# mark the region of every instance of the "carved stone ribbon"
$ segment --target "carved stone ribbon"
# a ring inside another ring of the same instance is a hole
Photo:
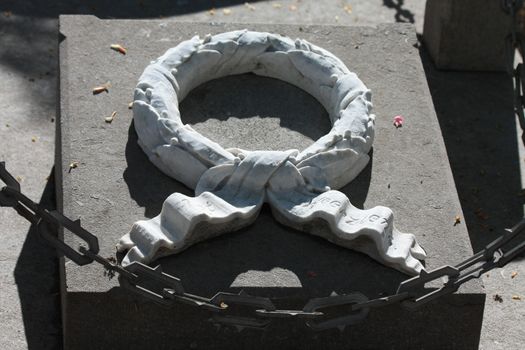
[[[330,188],[338,188],[350,181],[366,166],[374,132],[374,116],[370,114],[370,90],[334,55],[303,40],[294,41],[282,36],[244,30],[191,39],[170,50],[145,69],[135,92],[134,119],[140,145],[154,164],[167,174],[195,189],[195,197],[174,193],[165,202],[160,215],[150,220],[138,221],[117,245],[119,251],[128,251],[122,263],[126,265],[134,261],[149,262],[158,257],[176,253],[199,241],[244,227],[254,222],[264,202],[269,203],[275,218],[285,225],[323,237],[339,245],[358,250],[387,265],[410,274],[418,273],[423,267],[419,259],[425,259],[425,252],[417,243],[414,235],[402,233],[394,228],[392,211],[384,206],[361,210],[353,206],[344,194]],[[306,90],[320,101],[329,112],[333,127],[331,131],[305,150],[267,151],[226,150],[181,122],[177,104],[195,86],[217,77],[251,72],[284,80]]]

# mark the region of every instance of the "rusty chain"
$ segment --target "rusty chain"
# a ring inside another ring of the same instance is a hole
[[[240,328],[264,328],[275,318],[295,318],[303,320],[307,326],[314,330],[322,330],[334,328],[343,328],[363,321],[371,309],[400,304],[408,308],[415,308],[441,297],[456,292],[461,285],[493,269],[502,267],[518,256],[525,252],[525,218],[512,228],[505,230],[501,236],[476,254],[455,266],[446,265],[428,272],[423,270],[420,275],[401,282],[394,294],[369,300],[365,295],[358,292],[310,299],[301,310],[278,310],[270,298],[254,296],[241,292],[237,294],[220,292],[211,298],[194,295],[186,292],[180,279],[163,272],[160,266],[154,267],[135,262],[124,268],[115,261],[99,256],[98,238],[82,227],[79,220],[73,221],[57,211],[49,211],[31,200],[20,191],[20,184],[7,170],[4,162],[0,162],[0,178],[5,184],[0,191],[0,206],[12,208],[38,228],[37,233],[60,253],[79,265],[86,265],[95,262],[100,263],[111,275],[118,274],[120,285],[124,288],[165,306],[170,306],[176,303],[185,303],[211,312],[213,321],[221,324],[234,326]],[[512,17],[512,32],[506,39],[506,52],[508,69],[514,80],[514,107],[522,129],[522,139],[525,144],[525,98],[522,94],[525,90],[525,71],[521,62],[514,68],[514,56],[517,49],[523,58],[523,36],[518,28],[517,11],[523,6],[523,0],[502,0],[502,8]],[[58,228],[63,228],[84,241],[86,245],[74,249],[54,234]],[[350,313],[334,316],[324,309],[348,306]],[[424,288],[427,283],[445,279],[440,287],[429,290]],[[230,310],[240,308],[245,310],[243,315],[233,314]]]
[[[448,294],[454,293],[463,284],[497,267],[502,267],[525,251],[525,237],[521,237],[518,243],[514,242],[521,235],[525,236],[525,219],[512,228],[504,231],[502,235],[479,252],[456,266],[447,265],[430,271],[422,271],[420,275],[401,282],[394,294],[370,300],[359,292],[310,299],[301,310],[278,310],[270,298],[249,295],[242,292],[237,294],[220,292],[211,298],[194,295],[186,292],[180,279],[163,272],[160,266],[154,267],[135,262],[124,268],[115,261],[100,256],[97,238],[81,226],[79,221],[73,221],[57,211],[48,211],[20,192],[20,183],[5,169],[5,163],[0,162],[0,180],[6,184],[0,191],[0,206],[12,208],[38,228],[37,232],[60,253],[81,266],[95,262],[100,264],[110,273],[119,275],[119,282],[122,287],[160,304],[170,306],[176,303],[184,303],[210,311],[214,322],[241,328],[264,328],[275,318],[294,318],[303,320],[307,326],[314,330],[323,330],[333,328],[340,328],[361,322],[368,314],[370,309],[379,308],[394,304],[400,304],[409,308],[414,308]],[[61,227],[83,240],[85,245],[75,249],[52,233]],[[333,315],[325,309],[345,306],[349,309],[349,313],[342,315]],[[438,289],[429,290],[424,288],[426,283],[446,279]],[[239,308],[244,311],[241,315],[237,312]]]

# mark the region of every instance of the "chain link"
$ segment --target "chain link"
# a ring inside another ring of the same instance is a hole
[[[124,267],[118,264],[115,259],[108,259],[99,255],[98,238],[82,227],[79,220],[73,221],[57,211],[49,211],[34,202],[20,192],[20,183],[6,170],[4,162],[0,162],[0,180],[6,184],[0,191],[0,207],[11,207],[38,228],[38,233],[59,252],[79,265],[84,265],[96,262],[103,266],[111,277],[118,273],[120,285],[124,288],[162,305],[170,306],[176,303],[184,303],[210,311],[214,322],[240,328],[265,328],[275,318],[296,318],[303,319],[308,327],[315,330],[322,330],[332,328],[341,328],[360,322],[367,317],[370,309],[399,304],[409,308],[415,308],[441,297],[455,292],[465,283],[497,267],[502,267],[525,251],[525,218],[475,255],[455,266],[448,265],[429,271],[422,271],[420,275],[401,282],[395,294],[370,300],[361,293],[354,293],[310,299],[301,310],[281,310],[276,308],[270,298],[252,296],[242,292],[238,294],[220,292],[211,298],[186,293],[181,280],[162,271],[160,266],[152,267],[136,262]],[[517,13],[523,5],[523,0],[502,0],[502,6],[512,19],[512,33],[505,39],[508,70],[514,79],[514,107],[523,132],[522,139],[525,144],[525,98],[522,94],[525,90],[525,73],[522,62],[514,68],[514,57],[516,48],[522,56],[524,51],[523,36],[518,30]],[[68,245],[55,234],[58,228],[65,229],[81,239],[88,245],[75,249]],[[428,291],[425,284],[446,278],[441,287]],[[341,309],[345,306],[349,307],[349,312],[342,315],[334,315],[326,309],[335,308]]]
[[[118,264],[115,259],[108,259],[100,256],[97,238],[82,227],[79,221],[74,221],[55,211],[48,211],[32,201],[20,192],[20,185],[6,169],[4,163],[0,161],[0,179],[7,185],[0,189],[0,206],[11,207],[31,222],[37,225],[39,234],[60,253],[82,266],[94,261],[103,266],[111,276],[119,274],[119,282],[122,287],[153,301],[169,307],[175,303],[184,303],[210,311],[214,322],[244,328],[264,328],[275,318],[296,318],[305,320],[305,324],[312,329],[319,330],[349,326],[365,319],[371,309],[397,304],[410,308],[414,308],[448,294],[454,293],[463,284],[494,268],[503,266],[525,251],[525,218],[511,229],[505,230],[504,234],[488,245],[483,250],[455,266],[445,266],[429,271],[422,271],[420,275],[401,282],[395,294],[370,300],[361,293],[354,293],[310,299],[301,310],[285,310],[277,309],[270,298],[252,296],[242,292],[238,294],[220,292],[210,299],[185,292],[181,280],[162,271],[160,266],[152,267],[136,262],[124,267]],[[87,247],[80,246],[77,251],[53,234],[59,227],[66,229],[87,243]],[[426,284],[443,278],[447,278],[441,287],[430,291],[424,288]],[[345,306],[349,307],[349,312],[342,315],[334,315],[326,309],[335,308],[341,309]]]

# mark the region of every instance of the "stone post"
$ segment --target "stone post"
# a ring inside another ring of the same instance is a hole
[[[424,42],[434,62],[439,69],[460,70],[495,71],[501,71],[506,70],[505,39],[511,32],[512,25],[510,16],[502,10],[501,0],[427,0],[425,14],[424,30],[423,34]]]

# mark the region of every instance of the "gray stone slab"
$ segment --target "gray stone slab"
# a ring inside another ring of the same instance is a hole
[[[174,191],[192,194],[190,190],[162,174],[150,163],[137,145],[128,104],[138,77],[148,62],[179,42],[192,36],[244,28],[269,31],[306,39],[335,53],[372,89],[377,117],[377,135],[370,164],[357,179],[342,189],[358,207],[385,205],[394,209],[397,227],[415,233],[429,254],[426,264],[430,268],[461,261],[472,253],[464,224],[453,226],[455,215],[462,216],[446,153],[415,44],[416,38],[413,26],[401,24],[372,27],[351,27],[248,24],[186,23],[163,20],[134,21],[126,20],[102,20],[89,16],[61,16],[59,29],[64,37],[60,46],[61,132],[57,140],[60,149],[57,170],[59,206],[68,216],[81,218],[84,226],[99,237],[102,255],[113,256],[115,244],[135,220],[157,215],[164,199]],[[314,333],[291,323],[277,324],[265,332],[245,331],[237,335],[228,329],[217,330],[207,321],[208,315],[182,305],[169,310],[130,296],[105,277],[102,268],[95,265],[81,267],[66,261],[63,275],[66,343],[67,348],[122,347],[127,344],[160,348],[186,348],[190,346],[207,348],[268,347],[376,347],[411,348],[449,346],[472,348],[478,345],[484,298],[480,284],[474,281],[462,288],[461,293],[411,312],[396,306],[372,312],[366,322],[345,331]],[[370,297],[392,292],[406,276],[383,266],[363,255],[278,225],[268,210],[264,210],[254,225],[244,230],[201,243],[176,256],[160,260],[164,270],[182,278],[188,291],[210,296],[219,291],[244,289],[253,294],[273,296],[282,307],[301,307],[308,298],[359,290]],[[194,90],[181,105],[182,117],[200,132],[226,146],[269,149],[303,148],[329,129],[327,114],[311,96],[282,82],[249,75],[214,80]],[[93,96],[90,89],[111,80],[110,93]],[[129,50],[125,57],[108,49],[111,43],[123,43]],[[398,114],[406,116],[405,126],[399,130],[392,127],[392,118]],[[106,124],[103,119],[114,110],[118,115],[112,124]],[[79,161],[79,167],[69,172],[69,163]],[[76,242],[66,234],[66,242]]]

